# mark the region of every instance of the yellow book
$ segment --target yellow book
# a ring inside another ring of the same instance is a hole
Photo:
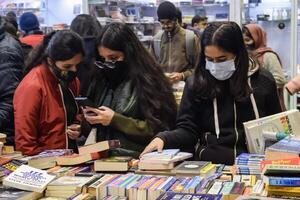
[[[288,192],[295,193],[299,193],[300,196],[300,187],[290,187],[278,186],[274,186],[266,185],[266,189],[269,193],[269,191],[276,192]]]
[[[200,170],[200,176],[203,175],[210,173],[211,171],[215,171],[216,167],[216,165],[211,163],[207,165],[201,169]]]

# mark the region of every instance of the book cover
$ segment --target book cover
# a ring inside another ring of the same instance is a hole
[[[97,142],[97,143],[84,146],[78,148],[79,154],[89,154],[91,153],[105,151],[110,149],[114,149],[120,147],[120,141],[118,140],[106,140],[108,141]]]
[[[297,135],[300,131],[300,127],[299,123],[300,119],[300,112],[296,109],[291,110],[276,114],[258,119],[243,123],[244,125],[245,132],[247,143],[248,151],[251,153],[255,153],[264,154],[265,146],[265,141],[263,136],[263,132],[272,132],[277,133],[281,132],[290,135],[294,134]]]
[[[184,162],[177,166],[173,171],[177,174],[187,174],[196,175],[200,175],[200,170],[212,162],[202,161],[184,161]]]
[[[230,194],[235,194],[242,195],[245,188],[245,184],[244,183],[236,182],[235,182],[234,186],[230,192]]]
[[[140,162],[148,163],[152,163],[167,164],[176,162],[184,160],[192,157],[194,155],[191,153],[184,152],[180,152],[178,153],[172,158],[168,159],[164,159],[160,158],[152,157],[145,159],[140,160]]]
[[[223,185],[223,187],[219,193],[219,194],[226,195],[230,194],[231,191],[234,186],[234,182],[225,182]]]
[[[194,194],[178,193],[168,192],[160,196],[157,200],[169,200],[176,199],[180,200],[191,199],[198,199],[215,200],[221,200],[222,196],[223,195],[219,195],[201,194]]]
[[[238,161],[242,162],[242,161],[246,162],[251,161],[256,162],[254,161],[259,162],[260,162],[260,161],[265,159],[265,155],[261,154],[255,154],[243,153],[239,155],[236,159],[236,161]]]
[[[86,182],[91,179],[89,178],[91,177],[87,177],[71,176],[63,176],[56,179],[47,185],[47,190],[67,190],[71,188],[71,190],[76,189],[77,186]]]
[[[159,153],[158,151],[157,153],[157,151],[144,154],[141,158],[141,160],[150,158],[163,159],[170,159],[174,157],[177,153],[179,153],[180,150],[178,149],[166,149]]]
[[[41,193],[26,191],[14,188],[2,186],[0,186],[0,200],[19,200],[23,199],[30,200],[34,200],[38,199],[44,195]]]
[[[219,193],[221,190],[223,186],[223,182],[219,181],[215,181],[214,183],[207,193],[207,194],[211,194],[215,195],[219,194]]]
[[[39,192],[39,193],[43,192],[49,182],[50,183],[55,177],[55,176],[47,174],[47,172],[42,170],[37,169],[26,165],[21,165],[18,169],[13,172],[3,180],[3,185],[12,187],[16,188],[30,191]]]

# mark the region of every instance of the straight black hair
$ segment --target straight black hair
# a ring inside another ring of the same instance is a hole
[[[77,16],[76,16],[71,23],[70,29],[77,33],[82,37],[95,37],[100,33],[101,29],[101,25],[96,18],[90,15],[86,14],[81,14]]]
[[[132,84],[137,90],[137,96],[139,104],[139,108],[144,116],[146,120],[154,131],[155,132],[174,128],[175,124],[177,106],[173,95],[171,86],[164,74],[161,68],[152,55],[150,54],[139,40],[131,28],[124,24],[118,23],[111,23],[103,28],[102,32],[97,40],[97,47],[104,47],[116,51],[120,51],[124,53],[125,57],[125,62],[127,63],[129,70],[129,78],[132,82]]]
[[[248,77],[249,63],[249,59],[247,51],[244,42],[242,32],[239,26],[234,22],[213,22],[215,23],[210,23],[203,33],[201,40],[201,48],[200,59],[198,64],[195,70],[195,75],[193,83],[193,93],[196,100],[207,99],[212,99],[216,97],[220,94],[221,90],[222,82],[215,79],[205,67],[206,63],[205,48],[211,45],[215,46],[224,51],[232,53],[236,56],[235,60],[235,64],[236,70],[232,76],[229,80],[230,92],[234,97],[236,101],[243,101],[250,96],[251,90],[247,82]]]
[[[68,60],[74,57],[75,55],[80,54],[84,55],[84,51],[81,37],[73,31],[69,30],[60,30],[62,31],[52,32],[45,36],[43,42],[31,51],[25,63],[25,75],[33,68],[43,63],[47,63],[46,59],[49,57],[54,61],[63,61]]]

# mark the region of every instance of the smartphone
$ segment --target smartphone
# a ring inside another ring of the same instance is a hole
[[[98,108],[98,106],[96,104],[86,97],[75,97],[76,102],[77,102],[80,107],[84,107],[88,106],[94,108]]]

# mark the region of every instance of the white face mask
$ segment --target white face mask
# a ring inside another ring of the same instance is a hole
[[[214,76],[217,80],[226,80],[230,78],[236,70],[235,65],[234,59],[229,60],[222,62],[216,63],[209,61],[206,58],[206,70],[210,70],[209,71],[213,77]]]

